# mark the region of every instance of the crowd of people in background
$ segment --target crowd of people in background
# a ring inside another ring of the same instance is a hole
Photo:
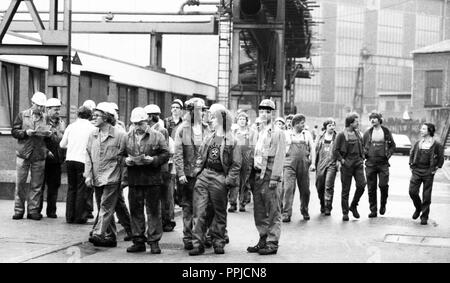
[[[269,99],[262,100],[258,107],[258,117],[252,122],[245,110],[240,110],[234,115],[221,104],[213,104],[209,108],[201,98],[192,98],[184,102],[176,98],[171,105],[171,116],[162,120],[160,106],[154,104],[133,108],[127,125],[119,119],[119,109],[116,103],[87,101],[78,109],[78,118],[66,127],[64,120],[60,117],[61,101],[38,92],[31,99],[31,108],[19,113],[15,120],[11,135],[18,140],[16,167],[17,176],[13,220],[24,218],[41,220],[46,187],[46,217],[57,218],[57,202],[63,163],[67,171],[68,183],[65,217],[68,224],[86,224],[89,218],[96,218],[88,239],[94,246],[117,247],[116,216],[126,232],[125,241],[133,241],[127,252],[145,252],[148,244],[152,254],[162,253],[159,243],[164,233],[173,231],[176,225],[174,209],[176,204],[182,208],[183,243],[190,256],[203,254],[206,248],[213,248],[216,254],[223,254],[229,239],[227,229],[227,213],[245,212],[247,204],[253,200],[254,221],[259,237],[257,244],[247,247],[248,252],[263,255],[277,254],[282,224],[292,221],[294,193],[298,187],[300,202],[299,210],[305,222],[310,220],[310,172],[315,172],[315,184],[320,204],[320,214],[331,216],[336,175],[340,171],[342,220],[349,221],[349,212],[356,218],[361,218],[357,208],[367,184],[370,210],[369,219],[386,214],[389,186],[389,161],[396,147],[391,131],[384,126],[382,114],[375,111],[368,116],[372,127],[361,133],[359,115],[351,112],[345,119],[345,129],[336,131],[336,121],[332,118],[325,119],[321,130],[317,127],[307,130],[305,115],[299,113],[277,118],[275,103]],[[409,164],[412,174],[409,186],[409,193],[415,208],[412,219],[421,218],[421,224],[426,225],[429,218],[433,181],[436,170],[444,165],[443,146],[434,138],[435,126],[425,122],[420,129],[420,137],[411,150]],[[356,190],[349,204],[352,179],[356,181]],[[123,189],[128,187],[128,207],[125,201]],[[423,197],[419,197],[419,189],[423,182]],[[26,185],[29,173],[31,177],[29,190]],[[378,205],[377,185],[380,190],[380,201]],[[95,198],[97,216],[93,216]]]

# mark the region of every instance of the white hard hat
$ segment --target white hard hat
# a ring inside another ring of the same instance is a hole
[[[266,109],[275,110],[275,104],[272,100],[268,99],[263,99],[265,100],[262,100],[259,106],[259,109]]]
[[[83,103],[83,107],[84,106],[90,109],[91,111],[96,108],[96,103],[92,100],[87,100]]]
[[[210,110],[209,108],[210,113],[214,114],[216,111],[220,111],[220,110],[224,111],[227,110],[225,106],[221,104],[217,103],[216,103],[212,105],[211,104]]]
[[[111,105],[114,110],[119,111],[119,108],[117,104],[113,102],[110,102]]]
[[[142,121],[147,120],[148,116],[147,117],[147,113],[144,108],[140,107],[137,107],[132,110],[130,120],[133,123],[137,123]]]
[[[59,99],[55,98],[51,98],[46,101],[46,105],[44,106],[49,107],[60,107],[61,105],[61,101]]]
[[[36,104],[40,106],[45,106],[46,104],[47,98],[45,94],[41,92],[36,92],[32,97],[31,101]]]
[[[112,115],[114,115],[116,114],[114,109],[112,107],[110,103],[106,102],[102,102],[97,105],[97,107],[93,110],[99,110],[105,113],[105,114],[108,113]]]
[[[161,114],[161,110],[160,110],[159,106],[158,106],[155,104],[151,104],[146,106],[145,106],[144,110],[145,110],[147,114]]]

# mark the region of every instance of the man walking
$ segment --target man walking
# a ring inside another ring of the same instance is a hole
[[[415,211],[412,217],[415,221],[420,215],[421,220],[421,225],[427,225],[430,211],[432,188],[436,171],[443,166],[444,160],[444,147],[434,138],[435,130],[435,125],[431,123],[424,123],[420,130],[421,139],[417,141],[411,151],[409,163],[412,173],[411,179],[410,180],[409,193],[415,207]],[[421,201],[419,194],[420,187],[423,182],[423,197]]]
[[[65,158],[65,154],[59,145],[64,133],[65,127],[65,122],[59,117],[61,104],[60,100],[56,98],[51,98],[46,101],[47,116],[46,117],[47,123],[50,127],[51,135],[45,138],[46,145],[49,151],[46,160],[44,178],[40,200],[39,213],[41,213],[43,207],[45,186],[47,186],[47,203],[46,214],[48,218],[57,218],[56,210],[57,210],[56,204],[57,202],[58,191],[61,184],[61,166]]]
[[[359,130],[359,115],[356,113],[350,113],[345,120],[345,129],[337,135],[333,150],[334,158],[340,163],[341,167],[342,196],[341,201],[343,216],[343,221],[349,221],[348,213],[350,210],[355,218],[359,218],[360,216],[357,210],[357,206],[366,186],[366,180],[364,175],[363,154],[363,142],[361,134]],[[350,208],[348,203],[352,178],[354,178],[356,183],[356,189]]]
[[[254,161],[255,183],[253,190],[255,224],[259,234],[259,242],[254,246],[247,247],[247,251],[251,253],[257,253],[264,255],[276,254],[278,249],[278,244],[281,232],[281,212],[278,185],[281,181],[282,171],[286,153],[286,140],[285,133],[277,128],[273,123],[273,119],[275,108],[274,102],[268,99],[264,99],[259,106],[259,116],[262,122],[262,128],[257,139],[255,147]]]
[[[305,221],[310,220],[309,210],[310,190],[310,184],[309,171],[315,169],[315,147],[311,133],[305,129],[305,123],[306,117],[302,114],[296,114],[292,121],[292,130],[287,132],[286,142],[288,147],[284,165],[283,199],[282,218],[282,222],[291,222],[292,208],[296,184],[298,185],[301,205],[300,206],[300,211]]]
[[[18,220],[23,218],[25,211],[25,201],[27,201],[27,218],[35,220],[39,220],[43,217],[39,212],[39,205],[42,192],[42,185],[44,181],[45,160],[48,152],[44,139],[45,136],[49,136],[51,133],[46,123],[44,111],[47,98],[46,95],[40,92],[36,92],[31,99],[32,104],[31,108],[19,113],[14,122],[12,132],[12,136],[18,140],[17,156],[16,161],[16,174],[15,201],[13,219]],[[28,175],[31,170],[30,190],[27,190],[26,185]]]
[[[202,124],[202,118],[205,107],[204,101],[199,98],[193,98],[185,102],[186,113],[184,117],[183,122],[179,127],[175,135],[175,148],[174,161],[178,179],[178,186],[181,196],[181,205],[183,213],[183,243],[186,250],[193,250],[193,236],[192,232],[193,226],[193,191],[196,180],[196,176],[194,172],[194,165],[193,161],[198,159],[199,153],[199,149],[204,139],[209,133],[208,127]]]
[[[123,165],[122,165],[126,142],[126,133],[114,127],[115,122],[114,115],[115,111],[108,102],[101,102],[97,106],[93,114],[95,130],[90,134],[87,146],[87,153],[85,167],[85,182],[88,187],[94,187],[97,204],[99,211],[97,219],[92,232],[92,236],[88,239],[96,246],[115,247],[117,244],[116,235],[117,237],[114,215],[118,197],[120,193],[120,189],[123,172]]]
[[[372,127],[365,132],[363,137],[364,153],[366,159],[365,166],[370,208],[369,218],[377,217],[377,176],[378,179],[381,197],[380,200],[380,214],[384,216],[386,209],[386,204],[388,196],[389,180],[389,160],[395,150],[396,146],[391,133],[386,127],[382,126],[382,113],[372,112],[369,117]]]
[[[160,187],[162,183],[161,174],[161,166],[167,162],[169,155],[165,139],[161,133],[149,127],[147,114],[143,107],[138,107],[132,110],[130,121],[133,123],[133,127],[127,135],[126,147],[125,172],[122,186],[129,186],[129,200],[132,223],[133,245],[126,250],[131,253],[138,252],[144,252],[146,249],[145,242],[149,243],[152,255],[161,253],[159,242],[162,236],[161,207],[160,195],[161,191]],[[147,226],[145,222],[144,206],[146,208],[147,214]],[[142,160],[136,160],[135,157],[143,156]]]

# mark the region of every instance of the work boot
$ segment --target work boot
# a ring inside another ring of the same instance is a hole
[[[92,213],[90,213],[85,217],[88,219],[93,219],[94,217]]]
[[[278,249],[278,247],[270,245],[271,246],[267,245],[264,248],[260,249],[259,249],[258,253],[261,255],[269,255],[276,254]]]
[[[421,223],[419,224],[423,225],[427,225],[427,219],[422,218],[421,221]]]
[[[306,212],[303,214],[303,218],[305,221],[309,221],[310,219],[310,217],[308,212]]]
[[[215,247],[214,248],[214,253],[217,254],[224,254],[225,252],[224,253],[224,248],[219,246]]]
[[[251,246],[247,248],[247,252],[252,253],[256,253],[261,249],[265,248],[266,246],[266,245],[265,241],[260,240],[255,246]]]
[[[211,248],[213,244],[212,245],[212,241],[211,237],[206,237],[205,244],[204,243],[205,248]]]
[[[245,212],[246,211],[245,206],[240,206],[239,211],[241,212]]]
[[[159,243],[157,242],[150,242],[152,243],[148,243],[150,244],[151,252],[153,254],[161,254],[161,250],[159,246]]]
[[[228,211],[229,212],[233,213],[236,212],[237,208],[237,205],[235,204],[230,204],[230,208],[229,206]]]
[[[127,248],[127,252],[130,253],[144,252],[146,251],[146,247],[144,243],[140,243],[138,244],[134,244],[131,246]]]
[[[12,218],[14,220],[18,220],[23,219],[23,214],[17,214],[17,213],[13,215]]]
[[[172,221],[171,221],[167,223],[163,226],[163,232],[171,232],[173,231],[175,226],[176,226],[176,223]]]
[[[360,217],[360,216],[357,210],[357,209],[356,205],[352,205],[349,207],[349,211],[351,211],[353,215],[353,217],[357,218],[358,220]]]
[[[386,211],[386,206],[385,205],[381,205],[380,208],[379,212],[381,214],[379,215],[384,215]]]
[[[57,218],[57,217],[56,213],[50,213],[52,214],[47,214],[47,218],[53,218],[53,219]]]
[[[344,214],[342,220],[345,221],[349,221],[349,217],[348,214]]]
[[[36,213],[34,214],[29,214],[27,215],[27,219],[36,220],[38,221],[42,219],[42,214],[38,214]]]
[[[327,216],[330,216],[331,214],[331,210],[327,207],[326,206],[324,214]]]
[[[200,246],[198,247],[194,247],[190,252],[189,250],[189,255],[191,256],[195,256],[203,254],[205,251],[203,247],[204,246]]]
[[[420,215],[421,211],[421,210],[416,209],[412,217],[412,219],[416,220]]]
[[[184,249],[187,250],[192,250],[194,247],[192,243],[193,242],[188,242],[184,243]]]
[[[97,238],[94,238],[94,243],[93,241],[94,246],[105,247],[116,247],[117,245],[117,241],[113,239],[111,239],[101,238],[97,236],[92,236]]]
[[[320,211],[321,214],[324,214],[326,209],[324,206],[321,206]]]
[[[370,218],[376,218],[377,216],[377,212],[372,212],[367,216]]]
[[[283,216],[282,221],[282,222],[287,223],[291,221],[291,217],[289,216]]]

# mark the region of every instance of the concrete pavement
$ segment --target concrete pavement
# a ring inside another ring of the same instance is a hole
[[[191,257],[183,250],[181,217],[176,217],[177,225],[174,232],[164,234],[160,244],[163,251],[161,255],[153,255],[149,252],[138,254],[125,253],[130,242],[118,241],[118,248],[98,248],[87,242],[87,235],[92,225],[79,225],[73,226],[63,223],[62,219],[44,219],[39,222],[28,220],[17,222],[11,220],[12,203],[7,203],[8,209],[4,209],[5,203],[0,201],[0,218],[5,227],[0,234],[0,256],[4,256],[3,250],[6,246],[10,258],[15,259],[28,252],[38,254],[38,248],[52,246],[56,251],[29,258],[20,258],[26,262],[166,262],[170,263],[185,262],[205,263],[228,262],[266,263],[307,262],[450,262],[450,182],[442,171],[438,171],[434,184],[429,225],[423,226],[416,220],[411,219],[414,208],[408,194],[408,189],[410,173],[407,164],[407,157],[394,156],[391,161],[391,170],[390,191],[386,215],[373,219],[368,219],[369,207],[366,189],[358,208],[362,218],[356,220],[352,216],[350,222],[341,222],[340,195],[341,189],[339,177],[336,181],[335,194],[331,218],[319,214],[319,204],[315,187],[311,181],[310,221],[306,222],[302,220],[299,211],[298,191],[296,192],[292,222],[283,224],[278,254],[273,256],[262,256],[246,253],[246,246],[256,244],[258,236],[254,225],[252,205],[245,213],[228,213],[228,227],[230,244],[226,246],[224,255],[215,255],[211,249],[207,250],[205,256]],[[41,239],[36,243],[32,243],[30,239]],[[32,234],[19,233],[23,229]],[[72,246],[71,241],[80,241]]]

